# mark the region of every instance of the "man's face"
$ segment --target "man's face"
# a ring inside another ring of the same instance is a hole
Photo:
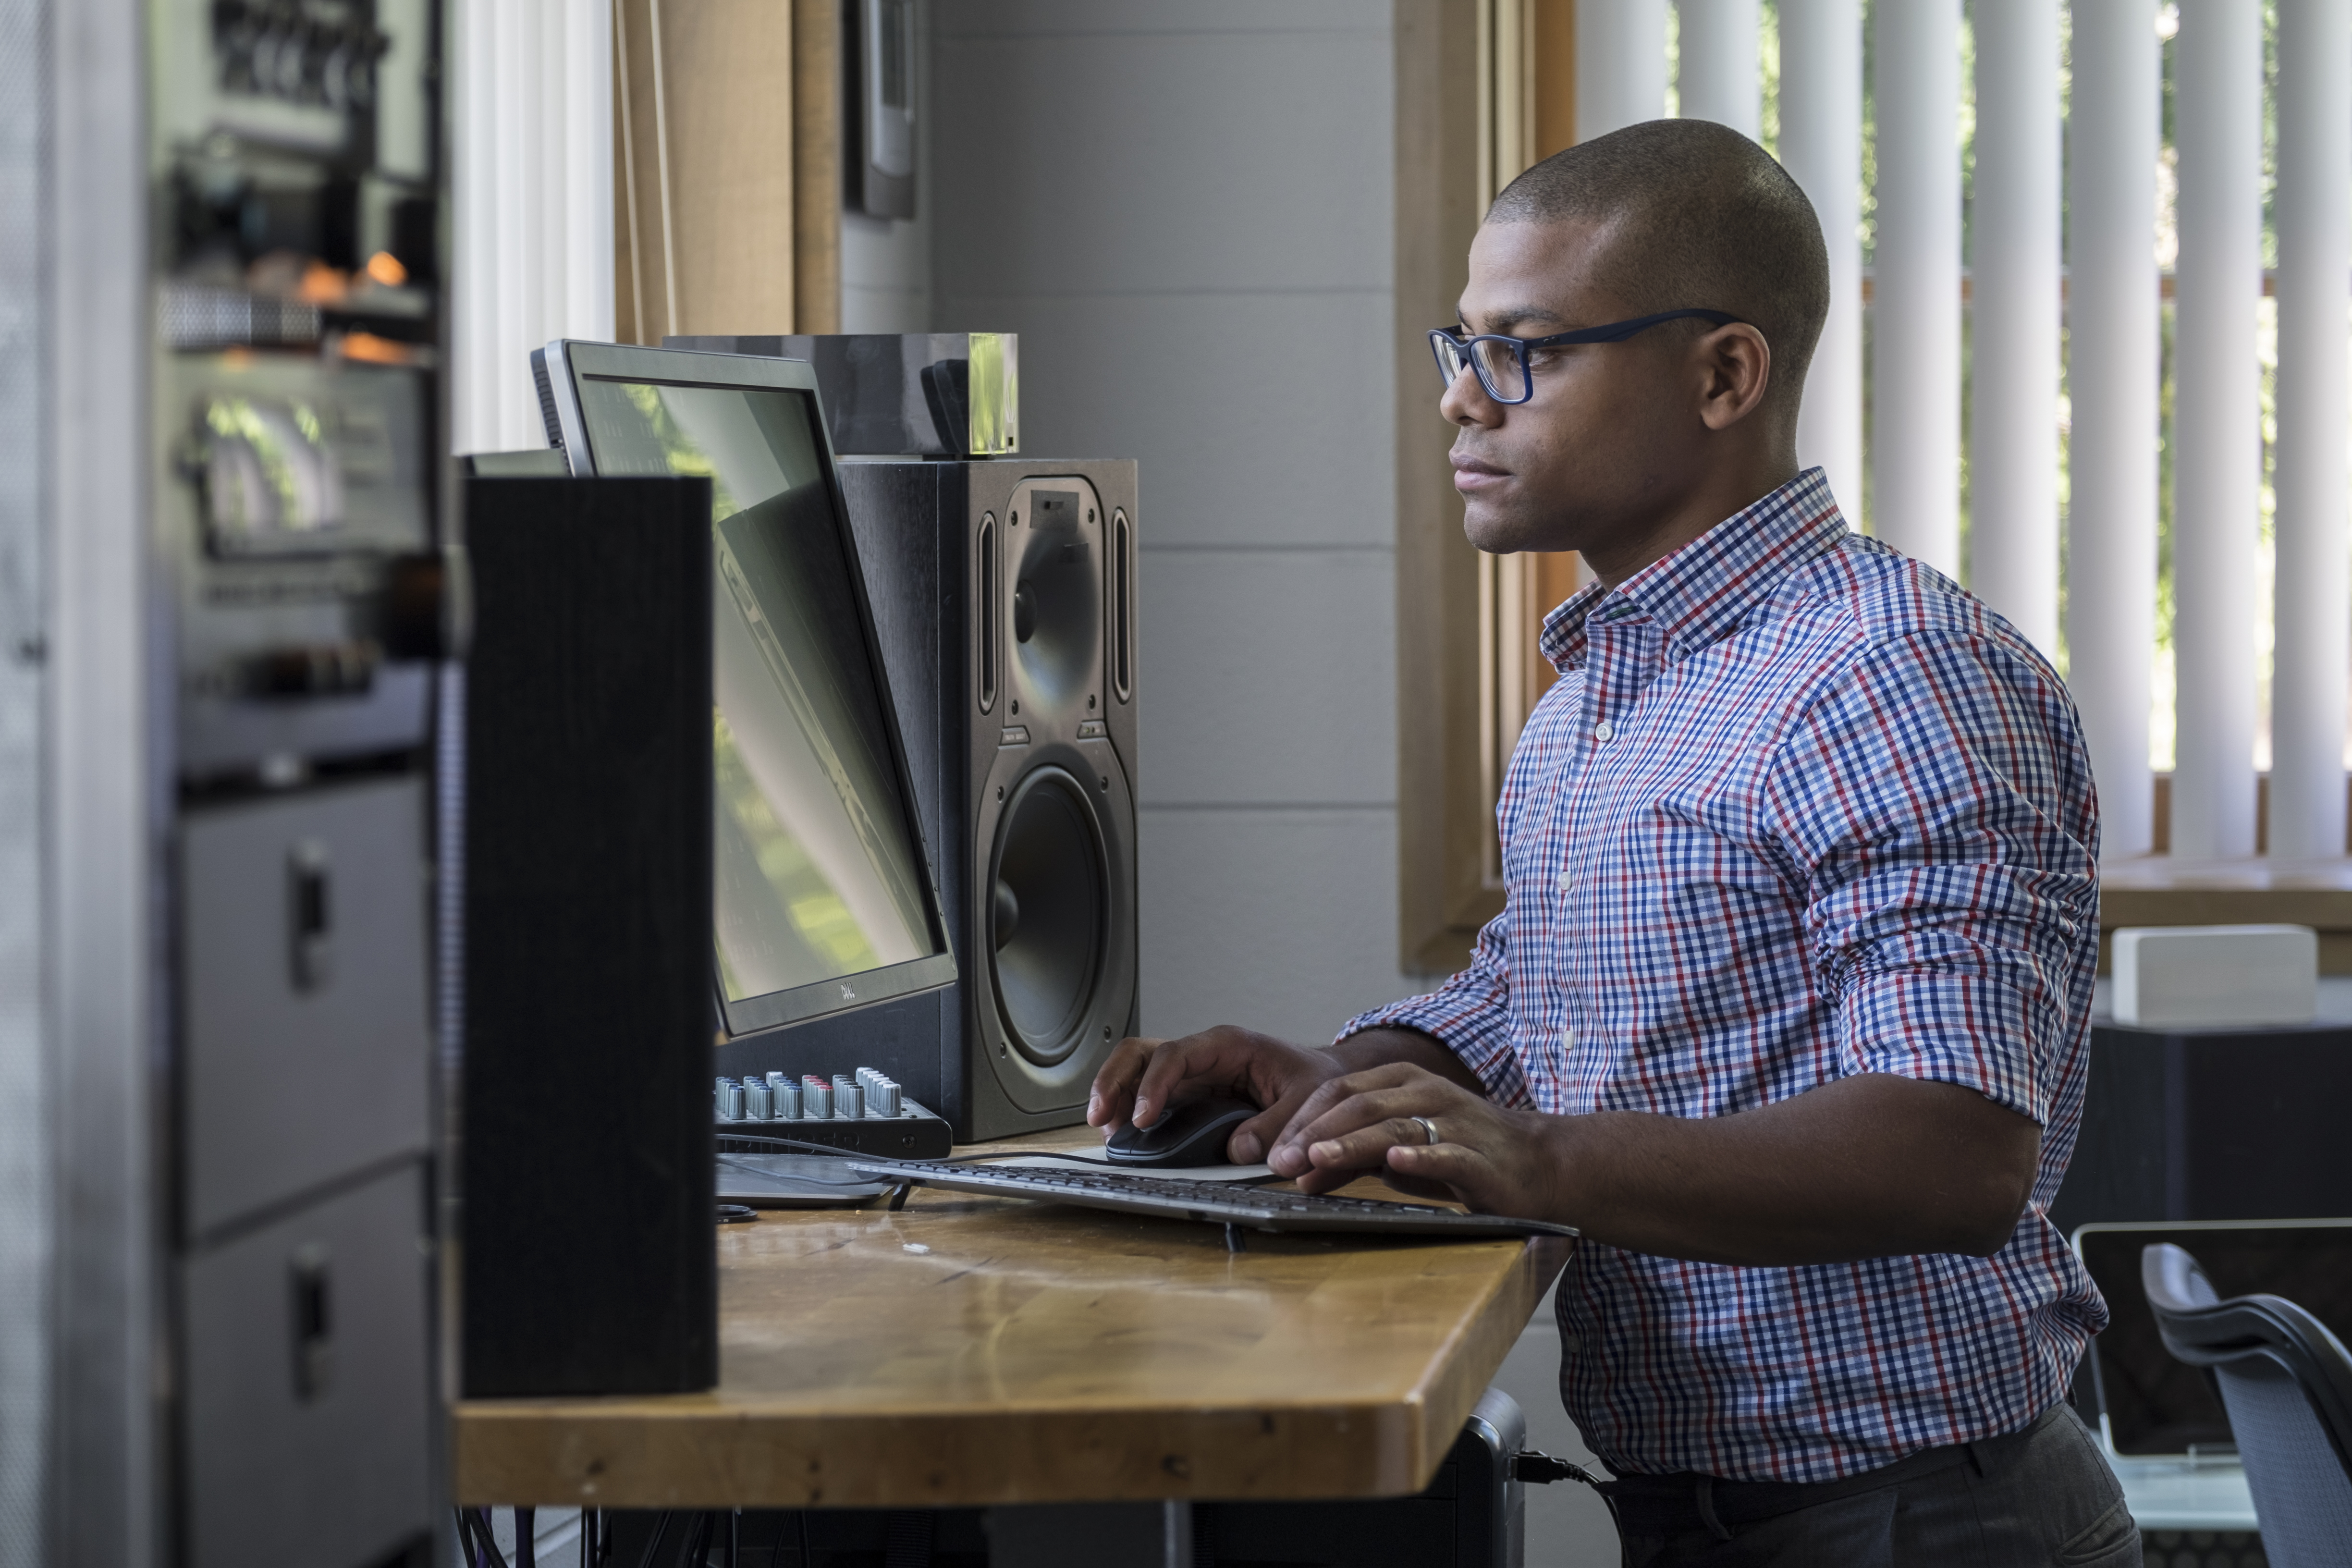
[[[1705,373],[1694,360],[1689,331],[1673,323],[1614,343],[1568,346],[1530,354],[1534,395],[1525,405],[1495,404],[1467,368],[1444,392],[1440,410],[1460,427],[1451,452],[1470,542],[1488,552],[1577,550],[1606,555],[1643,536],[1690,483],[1705,426],[1697,407]],[[1468,331],[1534,338],[1626,320],[1643,311],[1606,289],[1596,275],[1609,236],[1599,225],[1575,221],[1483,224],[1472,246],[1459,321]]]

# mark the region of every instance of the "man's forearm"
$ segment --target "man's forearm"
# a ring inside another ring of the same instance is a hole
[[[1534,1119],[1558,1185],[1547,1207],[1600,1241],[1637,1252],[1772,1268],[1915,1253],[1990,1254],[2006,1242],[2023,1207],[2038,1162],[2041,1131],[2032,1121],[1959,1086],[1865,1074],[1837,1081],[1774,1105],[1727,1117],[1699,1119],[1631,1112]]]
[[[1362,1031],[1341,1039],[1327,1048],[1327,1054],[1338,1059],[1345,1071],[1353,1072],[1394,1062],[1419,1067],[1483,1097],[1486,1091],[1482,1082],[1452,1051],[1432,1037],[1416,1030],[1389,1027]]]

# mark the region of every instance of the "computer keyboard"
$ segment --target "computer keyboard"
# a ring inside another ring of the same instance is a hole
[[[1567,1226],[1498,1215],[1463,1213],[1433,1205],[1302,1193],[1122,1173],[1013,1168],[932,1161],[852,1158],[845,1161],[850,1170],[872,1179],[993,1196],[1013,1196],[1225,1225],[1229,1245],[1237,1245],[1239,1228],[1273,1232],[1349,1232],[1442,1237],[1465,1240],[1543,1235],[1575,1237],[1580,1232]]]

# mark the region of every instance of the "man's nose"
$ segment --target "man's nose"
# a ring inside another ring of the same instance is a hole
[[[1440,411],[1448,421],[1458,425],[1493,427],[1502,423],[1503,408],[1489,397],[1474,367],[1465,361],[1441,397]]]

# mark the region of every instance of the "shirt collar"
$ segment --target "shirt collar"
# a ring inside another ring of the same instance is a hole
[[[1848,531],[1820,468],[1811,468],[1673,552],[1636,573],[1612,592],[1598,582],[1591,584],[1547,616],[1539,640],[1542,654],[1561,672],[1582,667],[1588,646],[1587,625],[1643,614],[1659,626],[1664,656],[1671,661],[1709,645],[1737,627],[1791,570],[1832,548]]]

